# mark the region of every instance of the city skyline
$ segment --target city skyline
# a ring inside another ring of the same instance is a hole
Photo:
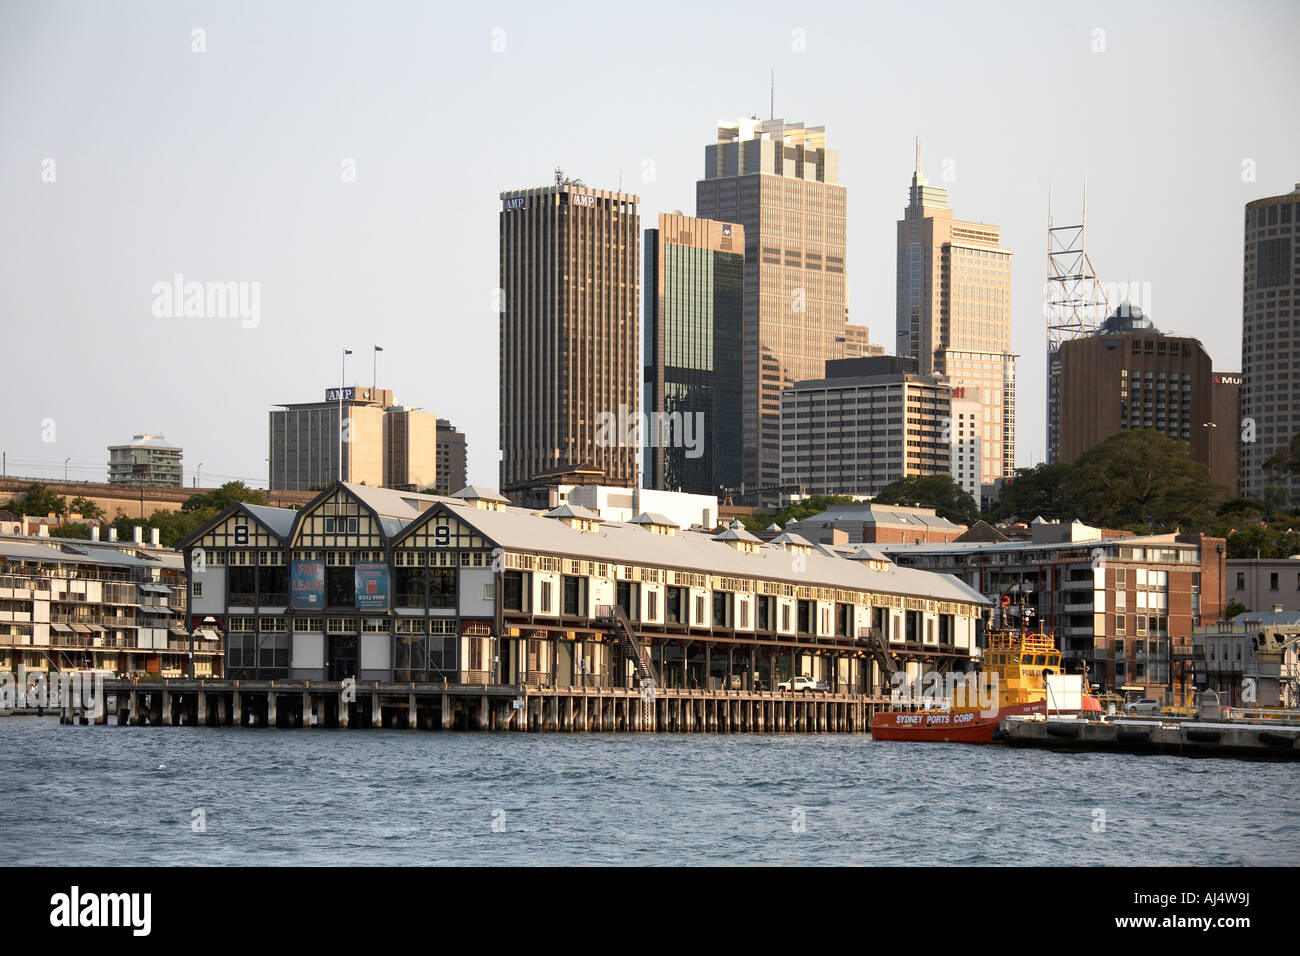
[[[1300,73],[1286,44],[1298,17],[1284,4],[1259,4],[1242,21],[1208,6],[1176,24],[1157,12],[1102,5],[1084,15],[1037,12],[991,24],[951,7],[931,40],[936,58],[974,45],[1015,52],[1014,65],[978,64],[976,81],[1057,69],[1076,74],[1070,104],[1087,141],[1048,112],[1051,96],[1024,83],[997,101],[997,116],[945,101],[942,77],[921,77],[906,97],[865,97],[875,89],[892,90],[900,56],[881,46],[878,64],[861,70],[854,47],[906,26],[903,13],[830,17],[824,8],[737,23],[723,11],[699,12],[702,37],[724,22],[748,58],[585,98],[598,122],[573,119],[571,100],[512,110],[541,63],[561,86],[592,68],[558,62],[550,52],[559,27],[534,11],[507,8],[488,17],[402,7],[402,16],[368,17],[327,5],[313,17],[314,41],[327,51],[354,49],[360,66],[339,73],[304,55],[296,17],[276,10],[257,15],[202,5],[126,29],[111,12],[93,10],[65,25],[54,6],[2,8],[0,195],[11,214],[0,228],[0,304],[10,328],[45,331],[45,347],[76,370],[54,385],[38,359],[8,365],[9,412],[1,442],[10,475],[53,478],[104,475],[104,447],[124,434],[159,431],[186,448],[186,486],[201,461],[205,480],[265,481],[264,417],[276,400],[336,384],[338,349],[384,344],[380,378],[399,393],[421,395],[429,412],[454,419],[471,443],[470,482],[496,484],[496,213],[501,190],[545,179],[557,163],[595,187],[638,194],[645,224],[662,212],[691,209],[702,144],[722,118],[771,112],[767,69],[775,68],[775,115],[822,122],[842,161],[838,179],[849,191],[847,254],[851,320],[885,344],[894,303],[894,226],[916,135],[926,144],[926,176],[954,193],[960,214],[997,223],[1016,258],[1012,290],[1012,344],[1019,354],[1017,464],[1028,465],[1045,457],[1044,376],[1047,178],[1054,174],[1057,216],[1068,220],[1088,163],[1089,248],[1104,283],[1135,283],[1139,304],[1172,332],[1201,338],[1217,369],[1240,369],[1242,218],[1247,202],[1289,192],[1299,178],[1300,132],[1264,118],[1281,113]],[[179,276],[202,283],[256,283],[257,313],[185,319],[161,317],[154,286]],[[457,136],[489,145],[471,169],[449,145]],[[669,19],[634,38],[647,60],[667,34]],[[1204,49],[1222,69],[1206,70],[1184,56],[1187,49]],[[367,385],[371,370],[354,356],[347,384]],[[1210,118],[1219,132],[1204,146],[1198,132]],[[422,56],[434,36],[445,57]],[[628,55],[596,54],[610,68]],[[470,93],[448,101],[453,82]]]

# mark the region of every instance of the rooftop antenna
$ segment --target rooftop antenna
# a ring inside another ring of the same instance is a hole
[[[1048,222],[1048,315],[1047,322],[1048,396],[1047,461],[1054,464],[1059,458],[1060,349],[1065,341],[1086,336],[1099,328],[1109,313],[1108,297],[1088,254],[1086,243],[1086,187],[1087,169],[1085,160],[1081,216],[1076,222],[1065,225],[1055,224],[1052,196],[1053,179],[1049,171]]]
[[[770,119],[775,120],[774,109],[774,68],[770,68]]]
[[[919,135],[915,137],[915,171],[918,175],[921,170],[921,151]]]

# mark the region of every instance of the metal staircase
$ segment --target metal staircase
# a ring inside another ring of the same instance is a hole
[[[660,686],[659,679],[647,651],[637,636],[627,615],[619,605],[600,605],[597,609],[597,616],[600,621],[614,630],[624,650],[629,653],[635,664],[638,678],[643,681],[647,679],[652,680],[655,687]]]
[[[859,627],[858,642],[864,644],[876,663],[889,688],[893,687],[898,669],[884,639],[881,629],[874,627]]]

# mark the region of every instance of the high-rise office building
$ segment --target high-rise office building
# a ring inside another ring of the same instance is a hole
[[[1189,444],[1192,459],[1210,468],[1216,479],[1233,491],[1237,482],[1229,475],[1236,441],[1231,384],[1216,384],[1216,379],[1234,377],[1212,373],[1212,360],[1198,339],[1163,334],[1137,306],[1122,303],[1096,332],[1062,342],[1059,352],[1060,390],[1058,433],[1060,462],[1071,463],[1091,448],[1122,430],[1150,429]]]
[[[337,480],[342,466],[342,481],[414,491],[434,484],[436,477],[436,415],[396,404],[391,389],[334,386],[326,390],[324,401],[281,405],[269,413],[270,487],[282,490],[310,490],[323,488]]]
[[[897,355],[916,357],[921,374],[945,374],[955,387],[977,389],[984,400],[980,461],[982,485],[1015,473],[1015,356],[1010,350],[1011,302],[1011,251],[1001,246],[999,226],[956,220],[947,204],[947,189],[930,185],[921,171],[919,145],[907,209],[897,225],[897,288],[896,309]]]
[[[467,486],[467,445],[466,436],[445,419],[439,418],[437,422],[436,475],[434,486],[436,494],[449,496]]]
[[[135,435],[130,443],[109,447],[108,480],[111,484],[134,486],[155,486],[182,487],[182,447],[168,443],[163,435],[145,433]]]
[[[745,233],[742,225],[662,213],[657,228],[645,230],[644,389],[646,419],[642,440],[645,446],[644,487],[711,495],[738,489],[743,481],[741,432],[743,292]]]
[[[1300,493],[1300,479],[1281,480],[1267,475],[1263,463],[1300,431],[1300,182],[1291,193],[1252,201],[1246,205],[1243,297],[1240,476],[1240,495],[1256,498],[1263,496],[1266,483],[1288,486],[1291,494]]]
[[[383,487],[417,492],[437,485],[437,468],[438,420],[435,415],[417,409],[396,406],[385,409],[382,425],[384,449],[383,460]]]
[[[983,429],[984,400],[980,389],[967,386],[952,387],[948,430],[951,448],[949,471],[952,477],[977,503],[981,501]]]
[[[761,501],[773,500],[781,480],[780,441],[781,390],[799,381],[822,378],[826,361],[844,354],[846,304],[845,249],[846,188],[838,183],[838,152],[827,147],[825,127],[806,127],[801,123],[753,118],[719,124],[716,143],[706,147],[705,177],[697,183],[697,217],[744,225],[745,247],[742,437],[745,490],[758,493]]]
[[[884,347],[870,342],[868,327],[846,323],[835,358],[842,359],[881,356],[885,354]]]
[[[944,425],[952,421],[951,387],[941,376],[917,374],[917,360],[890,356],[829,361],[823,378],[799,382],[781,392],[781,483],[800,488],[802,493],[875,495],[887,485],[902,478],[950,473],[951,452]]]
[[[635,486],[641,449],[634,425],[640,413],[638,347],[640,236],[638,196],[588,187],[557,172],[554,185],[503,192],[500,219],[500,491],[517,501],[542,474],[560,479],[568,472],[593,467],[603,473],[603,484]]]

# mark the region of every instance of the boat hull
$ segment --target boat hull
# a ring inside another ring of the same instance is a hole
[[[973,709],[965,709],[946,711],[890,711],[876,714],[871,720],[870,731],[874,740],[887,741],[953,742],[990,743],[1002,720],[1010,716],[1045,713],[1047,707],[1043,701],[1001,707],[995,716],[986,716],[984,712]]]

